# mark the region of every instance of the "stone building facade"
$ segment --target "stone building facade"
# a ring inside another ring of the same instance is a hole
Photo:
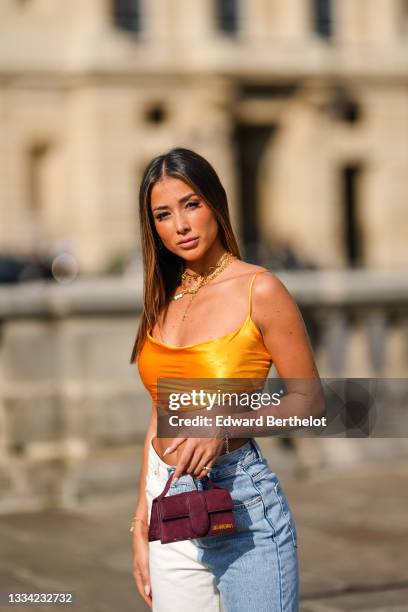
[[[189,146],[207,157],[216,167],[228,191],[234,225],[247,257],[267,259],[277,246],[288,243],[302,256],[323,267],[360,266],[375,269],[407,266],[408,260],[405,238],[408,232],[407,200],[408,196],[408,6],[407,0],[97,0],[58,2],[52,0],[2,0],[0,7],[0,252],[26,253],[40,247],[56,251],[70,244],[84,273],[105,271],[115,257],[125,257],[139,247],[137,192],[143,168],[151,157],[174,146]]]

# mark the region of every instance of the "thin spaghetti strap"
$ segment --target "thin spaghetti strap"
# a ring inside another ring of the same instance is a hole
[[[248,304],[248,315],[246,316],[250,317],[251,315],[252,307],[251,302],[252,304],[252,289],[254,281],[257,275],[264,272],[266,270],[261,270],[253,274],[249,287]]]

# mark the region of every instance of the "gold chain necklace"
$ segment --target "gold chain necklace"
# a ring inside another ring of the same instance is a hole
[[[176,294],[171,298],[175,300],[181,299],[185,294],[192,294],[192,297],[182,317],[182,321],[184,321],[188,310],[195,296],[201,288],[212,280],[222,272],[236,257],[229,252],[225,252],[214,266],[210,267],[208,272],[203,275],[193,275],[184,270],[181,279],[182,291]],[[186,286],[189,278],[198,279],[196,285],[192,287]]]

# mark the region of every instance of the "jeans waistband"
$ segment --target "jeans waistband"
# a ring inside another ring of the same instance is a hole
[[[155,477],[165,481],[167,480],[171,472],[174,471],[176,466],[172,466],[163,461],[156,451],[153,445],[153,440],[154,436],[150,440],[148,458],[148,469]]]
[[[262,459],[263,455],[258,443],[255,439],[250,439],[249,441],[233,451],[218,456],[211,468],[210,477],[216,478],[228,473],[234,472],[238,464],[242,465],[246,465],[258,459]]]

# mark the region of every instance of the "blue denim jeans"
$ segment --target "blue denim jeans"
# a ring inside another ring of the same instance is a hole
[[[234,505],[234,514],[238,530],[235,534],[208,537],[192,540],[197,548],[197,560],[210,571],[215,578],[215,584],[221,595],[222,607],[225,612],[298,612],[299,586],[296,527],[285,495],[276,474],[272,472],[257,442],[253,439],[228,454],[221,455],[212,466],[210,476],[212,480],[230,491]],[[183,474],[169,489],[168,495],[196,489],[200,490],[209,488],[208,476],[202,479]],[[174,471],[174,466],[167,466],[168,475]]]

